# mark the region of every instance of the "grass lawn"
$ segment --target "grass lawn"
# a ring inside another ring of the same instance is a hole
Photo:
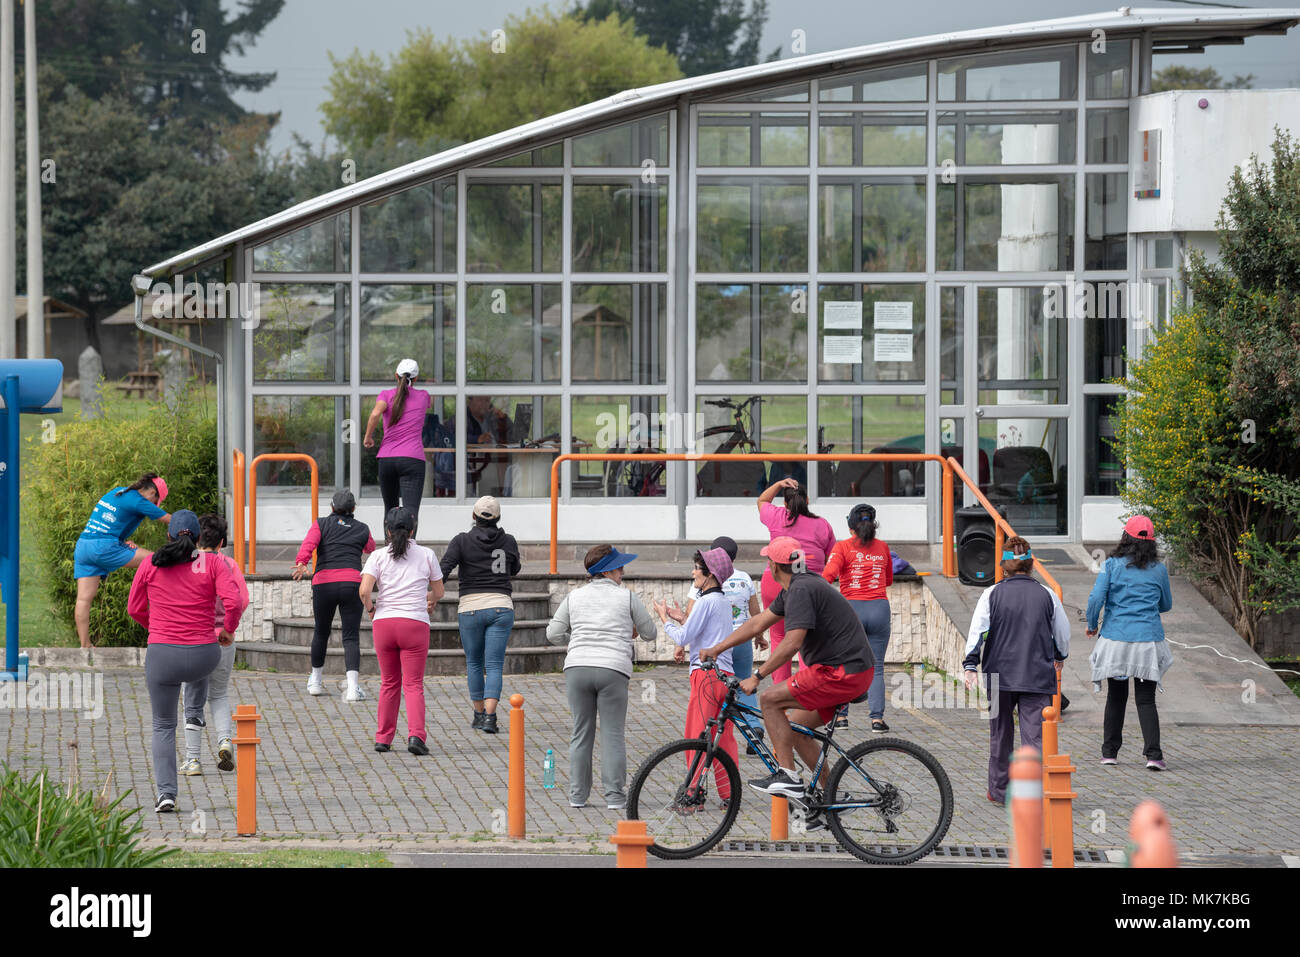
[[[165,859],[157,866],[169,868],[332,868],[389,868],[393,866],[384,853],[299,848],[245,852],[224,852],[182,851]]]

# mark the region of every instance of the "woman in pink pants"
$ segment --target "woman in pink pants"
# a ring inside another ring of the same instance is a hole
[[[793,478],[785,478],[769,486],[759,497],[757,504],[760,520],[768,530],[772,541],[783,536],[793,537],[798,541],[803,551],[804,568],[794,570],[820,575],[836,542],[835,533],[827,520],[810,512],[807,489]],[[769,570],[765,570],[761,582],[761,596],[764,608],[770,606],[782,590]],[[770,628],[771,654],[775,652],[785,635],[784,619]],[[775,682],[789,681],[792,672],[790,664],[786,663],[771,673]],[[784,505],[778,505],[773,502],[779,493],[783,498]]]
[[[430,641],[430,611],[444,593],[441,570],[435,552],[410,540],[416,523],[414,509],[400,507],[390,510],[384,523],[390,544],[371,553],[363,569],[359,595],[373,619],[373,641],[381,672],[375,751],[388,752],[395,735],[400,694],[405,699],[408,727],[408,751],[417,755],[427,755],[423,682]],[[378,589],[377,601],[371,598],[373,590]]]

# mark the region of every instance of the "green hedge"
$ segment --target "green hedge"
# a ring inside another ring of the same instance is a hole
[[[60,426],[50,434],[29,437],[22,509],[26,536],[30,536],[48,576],[52,611],[70,628],[74,627],[76,586],[73,574],[73,556],[76,542],[97,500],[112,487],[133,484],[144,471],[155,471],[167,481],[170,493],[162,507],[170,513],[186,507],[200,514],[218,509],[216,419],[206,414],[198,397],[187,395],[174,415],[161,403],[152,403],[144,416],[80,421]],[[91,641],[98,646],[145,646],[147,634],[127,615],[126,604],[133,573],[122,569],[110,575],[102,586],[91,610]],[[142,547],[155,550],[165,542],[165,525],[146,519],[131,538]]]

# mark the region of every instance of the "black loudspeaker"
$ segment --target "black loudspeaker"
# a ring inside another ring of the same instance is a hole
[[[954,535],[956,543],[958,577],[961,583],[978,586],[987,586],[994,583],[998,556],[994,555],[995,543],[995,528],[993,520],[982,506],[978,505],[954,510]],[[1005,518],[1005,508],[998,508],[999,513]]]

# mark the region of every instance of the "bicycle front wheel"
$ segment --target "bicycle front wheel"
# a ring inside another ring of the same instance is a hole
[[[838,843],[861,860],[878,864],[910,864],[931,852],[947,832],[954,811],[951,784],[942,766],[928,751],[913,742],[896,738],[883,738],[860,743],[835,765],[826,787],[827,805],[861,803],[869,806],[828,810],[826,820]]]
[[[707,747],[703,739],[683,739],[665,746],[648,757],[638,770],[630,788],[627,809],[628,819],[643,820],[654,843],[647,850],[662,859],[687,859],[701,855],[716,845],[733,825],[739,809],[741,783],[735,763],[726,753],[716,749],[706,767]]]

